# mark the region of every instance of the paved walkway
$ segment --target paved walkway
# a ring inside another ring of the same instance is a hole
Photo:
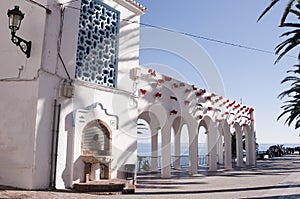
[[[192,198],[243,198],[264,198],[268,199],[279,198],[300,198],[300,156],[289,156],[258,161],[256,168],[250,168],[236,169],[229,171],[224,171],[220,170],[214,173],[210,173],[200,170],[198,174],[192,177],[187,175],[187,171],[173,172],[171,179],[160,179],[159,175],[153,175],[139,176],[138,179],[136,194],[132,195],[126,195],[102,196],[87,194],[82,194],[70,193],[66,191],[46,192],[48,191],[29,191],[7,190],[0,190],[0,198],[56,198],[73,198],[78,199],[85,198],[118,198],[123,199],[152,198],[156,199],[171,198],[175,199]]]

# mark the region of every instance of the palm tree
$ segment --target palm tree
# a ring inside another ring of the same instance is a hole
[[[288,37],[288,38],[275,47],[275,54],[279,56],[276,58],[275,64],[279,62],[282,57],[286,56],[288,52],[289,52],[300,44],[300,23],[296,20],[300,19],[300,0],[289,0],[289,1],[282,15],[279,27],[289,28],[290,30],[282,34],[281,37]],[[279,94],[279,99],[288,98],[284,103],[282,107],[283,111],[277,119],[279,119],[285,115],[288,115],[287,119],[284,121],[290,126],[294,120],[295,122],[295,129],[300,128],[300,77],[299,79],[300,71],[300,64],[295,65],[296,69],[287,71],[289,73],[294,73],[294,76],[288,76],[280,83],[290,83],[291,88]],[[276,5],[280,0],[272,0],[271,4],[265,9],[259,17],[257,21],[260,21],[263,16],[270,11],[270,9]],[[295,21],[297,22],[287,22],[287,16],[292,16],[296,17]],[[298,55],[298,62],[300,59],[300,52]]]

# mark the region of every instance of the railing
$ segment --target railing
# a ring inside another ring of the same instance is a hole
[[[156,158],[158,163],[158,169],[161,169],[161,156],[156,157],[146,156],[138,156],[137,162],[137,166],[138,172],[144,172],[151,171],[151,158]],[[175,160],[176,159],[180,158],[180,167],[183,168],[188,168],[189,166],[189,156],[187,155],[184,155],[180,156],[171,156],[171,160],[170,164],[171,168],[174,168],[174,164]],[[198,158],[198,165],[207,165],[207,161],[208,157],[207,155],[199,155]]]

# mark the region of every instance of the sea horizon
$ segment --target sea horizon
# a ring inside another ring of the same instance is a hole
[[[138,142],[137,147],[137,152],[139,156],[151,156],[151,143],[149,142]],[[278,143],[259,143],[258,150],[261,151],[266,151],[270,146],[280,144],[278,145],[282,145],[285,147],[295,147],[300,146],[300,143],[282,143],[284,144]],[[199,143],[198,146],[198,152],[199,156],[202,155],[207,155],[207,144],[205,143]],[[189,148],[188,150],[189,143],[181,143],[181,155],[189,155]],[[171,143],[171,155],[174,155],[174,143]],[[161,143],[158,143],[158,155],[160,155],[161,147]]]

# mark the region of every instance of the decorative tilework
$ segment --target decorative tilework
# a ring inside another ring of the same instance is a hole
[[[110,87],[116,87],[117,80],[118,62],[119,28],[120,16],[120,12],[110,7],[98,0],[82,0],[81,6],[79,26],[78,41],[75,78],[80,80]]]

